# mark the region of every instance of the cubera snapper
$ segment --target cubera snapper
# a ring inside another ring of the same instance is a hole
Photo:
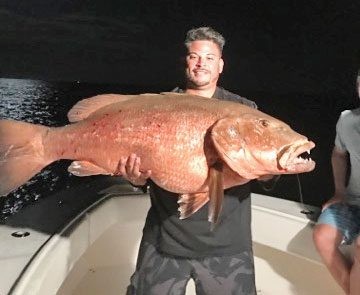
[[[60,159],[74,160],[67,170],[75,175],[84,176],[101,174],[108,175],[117,174],[120,159],[134,153],[141,158],[141,171],[152,170],[151,179],[162,188],[179,194],[179,204],[180,218],[186,218],[195,212],[210,200],[209,213],[209,222],[216,223],[220,212],[223,196],[223,189],[242,184],[267,174],[290,174],[308,172],[314,169],[316,163],[311,159],[301,158],[301,154],[314,148],[315,144],[290,128],[287,124],[260,111],[238,103],[185,94],[169,93],[159,94],[121,95],[112,94],[95,96],[78,102],[68,113],[69,120],[72,124],[54,128],[11,120],[0,120],[0,195],[5,195],[23,184],[49,164]]]

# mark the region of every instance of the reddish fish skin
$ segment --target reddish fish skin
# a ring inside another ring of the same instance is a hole
[[[113,174],[116,170],[120,157],[136,153],[142,160],[141,170],[152,169],[152,180],[165,189],[181,194],[207,191],[209,170],[215,163],[222,162],[224,169],[224,188],[240,184],[265,174],[297,173],[311,171],[316,165],[312,162],[296,165],[291,162],[301,152],[312,149],[314,144],[282,122],[259,111],[237,103],[184,94],[167,93],[156,95],[152,94],[127,96],[119,95],[103,95],[92,99],[99,104],[91,111],[92,102],[79,111],[79,119],[83,116],[83,120],[63,127],[51,128],[38,126],[36,136],[42,142],[36,145],[37,150],[42,150],[41,155],[37,157],[37,162],[42,162],[42,168],[52,162],[61,159],[69,159],[91,163],[97,170],[87,174]],[[40,164],[27,179],[17,180],[8,186],[0,184],[0,193],[5,194],[32,176]],[[10,161],[9,140],[4,143],[0,141],[0,156],[7,157],[4,162]],[[0,179],[11,180],[12,168],[5,164],[4,170],[0,163]],[[4,125],[7,129],[11,124],[0,120],[0,136]],[[287,161],[292,163],[292,170],[286,169]],[[5,169],[10,176],[4,179]],[[2,131],[9,137],[10,131]],[[101,104],[108,99],[106,105]],[[28,127],[30,133],[31,128],[30,123]],[[76,169],[71,170],[76,173]]]
[[[55,159],[68,159],[87,160],[103,168],[110,174],[115,171],[120,157],[135,153],[142,159],[142,170],[152,169],[152,179],[161,186],[168,190],[179,193],[185,193],[205,190],[209,166],[219,160],[216,150],[208,148],[206,155],[204,144],[206,134],[213,124],[221,118],[232,116],[236,117],[240,114],[255,114],[264,119],[276,121],[276,119],[241,104],[190,96],[180,96],[176,94],[153,96],[139,96],[124,102],[111,104],[102,108],[86,119],[77,123],[53,130],[48,135],[43,146],[62,147],[59,149],[49,150],[49,157]],[[286,132],[286,140],[290,142],[304,138],[289,128]],[[282,128],[289,127],[278,120]],[[263,174],[280,171],[269,171],[264,169]]]
[[[46,151],[46,157],[54,161],[60,159],[87,160],[103,168],[111,175],[116,170],[120,157],[136,153],[142,160],[142,170],[152,169],[152,180],[170,191],[181,193],[203,190],[207,176],[209,164],[205,156],[203,143],[207,130],[221,114],[216,112],[210,113],[203,107],[194,108],[190,103],[179,103],[180,98],[171,99],[164,97],[146,99],[142,97],[129,102],[117,103],[105,107],[89,118],[67,126],[51,129],[44,139],[44,146],[49,147]],[[207,158],[213,157],[212,163],[219,156],[211,154]]]

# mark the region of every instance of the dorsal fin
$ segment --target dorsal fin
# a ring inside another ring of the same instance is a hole
[[[156,93],[143,93],[138,95],[145,96],[157,96],[160,94]]]
[[[159,94],[164,95],[181,95],[179,96],[184,95],[184,93],[174,92],[162,92]]]
[[[83,120],[90,116],[93,113],[101,108],[114,103],[121,102],[128,100],[136,96],[137,95],[130,95],[108,94],[102,94],[104,95],[99,95],[85,99],[78,102],[72,107],[68,113],[68,118],[70,122],[75,122]]]

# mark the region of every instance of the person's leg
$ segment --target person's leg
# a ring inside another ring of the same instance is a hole
[[[349,292],[349,278],[350,266],[346,259],[343,255],[339,249],[339,245],[340,245],[343,239],[342,233],[331,225],[324,224],[320,224],[315,226],[313,234],[314,243],[325,265],[335,280],[339,284],[346,294],[350,293]]]
[[[186,259],[170,257],[159,253],[154,246],[143,241],[140,246],[136,269],[130,280],[130,284],[127,289],[127,295],[181,295],[185,294],[187,281],[190,279],[191,266]]]
[[[354,261],[351,269],[350,276],[350,295],[359,295],[360,293],[360,237],[359,237],[355,240],[354,247],[355,245],[354,257]]]
[[[193,267],[193,272],[192,276],[194,280],[196,288],[196,295],[256,295],[254,268],[253,254],[249,251],[247,251],[242,253],[230,256],[216,257],[210,257],[202,259],[192,259],[191,263]]]
[[[339,249],[339,247],[345,236],[348,237],[348,233],[352,230],[353,225],[352,214],[346,205],[338,203],[330,206],[322,212],[319,218],[318,223],[315,227],[313,233],[313,237],[314,243],[325,265],[333,277],[340,286],[344,290],[345,294],[349,294],[350,264]]]

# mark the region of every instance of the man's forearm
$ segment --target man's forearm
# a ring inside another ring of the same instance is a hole
[[[332,165],[333,174],[335,190],[335,194],[339,194],[343,195],[345,193],[346,185],[346,175],[348,167],[348,155],[346,152],[342,152],[335,148],[333,149],[331,161]]]

